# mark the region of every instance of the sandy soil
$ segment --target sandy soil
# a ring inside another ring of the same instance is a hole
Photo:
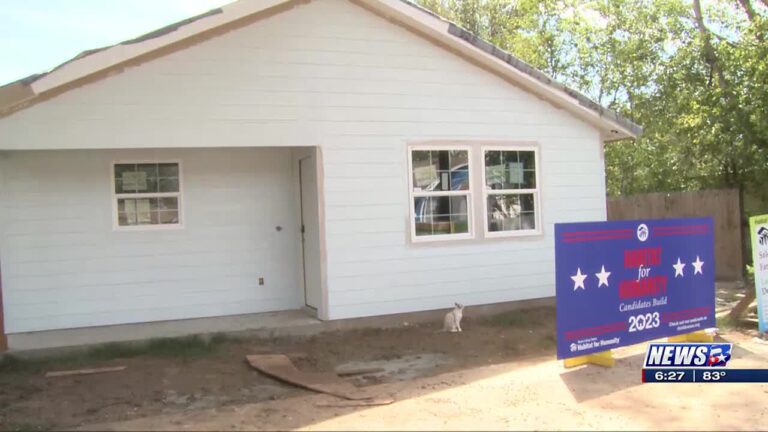
[[[412,381],[377,385],[375,390],[398,399],[393,405],[365,408],[318,408],[315,403],[333,399],[324,395],[303,395],[289,399],[180,414],[146,418],[129,422],[95,425],[91,430],[128,430],[147,429],[170,430],[242,430],[246,429],[279,430],[515,430],[764,430],[768,415],[768,384],[642,384],[639,376],[645,347],[639,345],[617,350],[618,365],[610,369],[588,366],[567,371],[550,356],[468,368]],[[741,339],[732,367],[768,367],[768,346],[756,345],[756,353],[743,348],[753,342],[740,336],[732,339]]]
[[[73,378],[44,379],[38,375],[0,377],[0,427],[76,428],[88,430],[277,430],[524,429],[648,429],[733,430],[764,429],[768,416],[768,384],[641,384],[640,374],[645,344],[616,350],[617,366],[609,369],[588,366],[567,370],[554,357],[554,311],[549,308],[509,314],[480,321],[467,317],[462,334],[444,334],[435,326],[410,326],[397,329],[332,333],[305,339],[253,340],[229,344],[214,354],[181,362],[177,359],[145,357],[107,362],[130,366],[122,372]],[[250,352],[287,352],[300,369],[330,371],[341,364],[374,362],[387,372],[354,381],[383,396],[392,396],[397,401],[389,406],[357,408],[316,407],[317,402],[330,402],[336,398],[281,385],[248,368],[242,358]],[[735,367],[768,367],[768,344],[752,339],[752,335],[735,331],[722,334],[723,338],[737,344],[731,364]]]

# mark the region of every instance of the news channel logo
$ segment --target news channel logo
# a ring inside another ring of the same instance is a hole
[[[644,363],[644,368],[674,368],[678,369],[695,368],[725,367],[731,358],[732,343],[652,343],[649,344]]]

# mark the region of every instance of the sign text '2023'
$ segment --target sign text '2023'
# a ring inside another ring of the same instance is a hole
[[[628,331],[630,332],[641,331],[646,329],[657,328],[660,324],[660,318],[658,312],[652,312],[654,313],[638,314],[640,315],[630,316],[628,319],[629,327]]]

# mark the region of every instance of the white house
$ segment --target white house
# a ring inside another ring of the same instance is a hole
[[[608,141],[637,136],[642,129],[455,25],[403,0],[243,0],[115,46],[85,52],[46,74],[33,76],[0,88],[0,262],[5,333],[11,350],[22,346],[24,337],[59,330],[302,309],[323,321],[452,307],[454,302],[476,305],[554,296],[554,222],[604,220],[606,215],[603,145]]]

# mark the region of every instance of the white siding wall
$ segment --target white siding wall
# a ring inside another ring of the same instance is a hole
[[[166,147],[318,145],[323,155],[328,302],[331,319],[449,307],[455,300],[471,305],[554,295],[554,222],[605,219],[604,173],[599,133],[589,125],[406,30],[344,0],[315,0],[308,4],[76,90],[0,120],[0,148]],[[544,235],[532,238],[421,245],[409,245],[406,143],[432,139],[536,141],[540,146]],[[195,218],[205,208],[187,208],[187,218]],[[6,255],[27,253],[16,244]],[[48,240],[39,246],[57,247]],[[12,297],[7,310],[14,313]],[[44,270],[28,269],[34,275]]]
[[[6,330],[11,333],[39,330],[248,313],[301,307],[300,268],[294,182],[290,152],[284,149],[180,149],[171,151],[119,150],[4,152],[0,162],[4,183],[0,239]],[[144,231],[113,231],[110,172],[112,160],[156,160],[181,160],[183,177],[184,229]],[[258,286],[258,277],[265,277],[265,286]]]

